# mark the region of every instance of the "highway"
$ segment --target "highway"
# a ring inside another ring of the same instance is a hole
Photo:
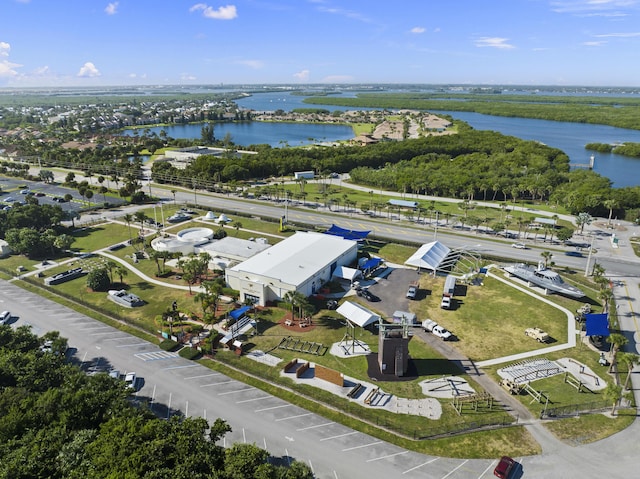
[[[218,417],[225,419],[234,430],[225,437],[225,445],[237,442],[255,443],[286,463],[292,459],[303,461],[310,465],[316,477],[334,479],[360,477],[376,479],[394,477],[448,479],[490,478],[497,460],[442,458],[415,453],[325,419],[312,411],[301,408],[170,353],[162,351],[156,346],[24,290],[8,282],[0,281],[0,309],[12,310],[15,326],[29,324],[37,335],[55,329],[68,339],[75,360],[88,370],[107,370],[113,366],[123,372],[134,370],[141,379],[135,400],[147,402],[160,418],[179,413],[188,416],[202,416],[211,421]],[[537,424],[526,426],[542,444],[544,453],[538,456],[515,458],[520,465],[514,477],[562,477],[567,478],[634,477],[638,453],[637,424],[614,436],[595,444],[573,447],[555,440]],[[347,228],[372,230],[376,236],[398,238],[422,243],[434,240],[433,228],[409,227],[387,219],[372,220],[362,215],[335,214],[325,211],[287,208],[289,220],[328,226],[333,222]],[[510,242],[496,242],[483,235],[456,235],[438,229],[437,238],[452,248],[466,246],[488,254],[538,261],[542,249],[519,250],[510,247]],[[284,207],[266,202],[247,202],[240,199],[197,194],[197,203],[212,210],[247,211],[258,217],[282,217]],[[606,247],[609,241],[606,235],[595,235],[594,240],[595,256],[611,276],[637,277],[639,269],[637,260],[617,256],[615,250]],[[558,247],[556,263],[584,270],[586,258],[565,257]],[[177,192],[177,202],[194,202],[194,193]],[[167,191],[154,188],[154,192],[173,202],[173,197]],[[105,216],[125,214],[121,212],[106,212]]]

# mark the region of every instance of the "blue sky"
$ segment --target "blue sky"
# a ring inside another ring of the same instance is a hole
[[[640,0],[291,0],[159,0],[0,0],[0,87],[156,85],[193,84],[430,83],[544,85],[640,86]]]

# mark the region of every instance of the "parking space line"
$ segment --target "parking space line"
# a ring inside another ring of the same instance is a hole
[[[240,404],[250,402],[257,401],[270,398],[272,396],[268,395],[266,396],[262,396],[255,398],[248,399],[235,402],[237,403],[235,404]]]
[[[149,344],[146,342],[141,342],[139,343],[134,343],[130,344],[120,345],[114,346],[117,348],[119,348],[134,347]]]
[[[287,420],[295,419],[312,415],[316,414],[314,413],[304,413],[306,414],[301,414],[293,416],[289,416],[284,418],[280,418],[275,420],[277,422]]]
[[[186,380],[196,379],[214,376],[218,376],[222,374],[220,373],[213,373],[209,374],[195,376],[193,376],[182,378]]]
[[[408,453],[408,451],[404,451],[400,452],[372,459],[367,460],[366,462],[374,462],[379,460],[391,458],[396,456],[401,455]]]
[[[175,366],[163,368],[161,370],[167,371],[165,370],[181,369],[192,368],[200,366],[198,364],[194,364],[192,365]]]
[[[458,466],[449,472],[447,475],[443,476],[443,478],[441,479],[445,479],[448,477],[460,468],[469,461],[467,459]]]
[[[303,431],[320,427],[322,427],[335,424],[335,422],[329,422],[320,424],[317,425],[309,426],[302,428],[297,429],[297,431]]]
[[[201,389],[203,387],[215,386],[220,385],[227,384],[235,382],[235,380],[230,380],[226,381],[222,381],[222,382],[206,384],[200,385]]]
[[[384,441],[376,441],[376,442],[365,444],[359,446],[355,446],[350,448],[343,449],[342,452],[346,452],[349,451],[363,448],[379,444],[380,444]]]
[[[320,442],[324,441],[329,440],[335,439],[348,436],[360,433],[357,431],[353,431],[351,432],[335,436],[328,437],[326,438],[320,439]]]
[[[98,333],[92,333],[88,335],[90,336],[98,336],[107,335],[120,334],[120,332],[118,331],[110,331],[106,332]]]
[[[219,393],[217,394],[220,396],[232,394],[249,391],[254,389],[256,388],[250,387],[249,388],[245,388],[236,390]]]
[[[414,467],[409,469],[402,472],[402,474],[406,474],[418,469],[426,465],[428,465],[434,462],[440,458],[436,457],[431,460],[418,465]]]
[[[282,405],[270,407],[254,410],[254,412],[261,412],[278,409],[293,406],[293,404],[284,404]]]

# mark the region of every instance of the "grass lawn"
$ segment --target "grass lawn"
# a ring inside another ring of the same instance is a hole
[[[564,343],[567,337],[567,319],[564,313],[514,288],[508,286],[493,278],[485,277],[483,286],[470,286],[458,285],[456,291],[457,295],[454,299],[455,310],[444,310],[439,307],[445,277],[434,277],[424,274],[420,281],[420,288],[428,291],[426,300],[410,303],[410,309],[421,319],[431,318],[454,333],[460,339],[454,345],[469,358],[478,361],[539,349],[546,346],[524,335],[524,330],[529,327],[539,327],[546,331],[557,341]],[[574,310],[581,304],[575,301]],[[465,294],[460,295],[459,290]]]
[[[72,250],[80,252],[90,252],[107,247],[111,245],[129,240],[130,236],[129,230],[127,226],[115,223],[104,223],[104,224],[76,229],[73,233],[75,240],[72,246]],[[137,229],[132,227],[131,232],[134,236],[137,234]]]

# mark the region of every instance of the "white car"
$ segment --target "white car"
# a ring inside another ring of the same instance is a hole
[[[452,333],[443,327],[439,325],[435,325],[437,326],[434,326],[431,332],[436,336],[440,338],[445,341],[450,340],[452,337]]]
[[[520,249],[527,249],[527,247],[524,243],[516,242],[518,243],[514,243],[511,245],[513,248]]]
[[[0,325],[5,324],[7,324],[11,318],[11,314],[10,312],[5,310],[0,313]]]
[[[127,372],[125,376],[125,380],[124,378],[125,383],[130,389],[135,390],[136,388],[137,377],[135,372]]]
[[[451,297],[447,296],[443,296],[441,302],[440,307],[443,309],[451,309]]]
[[[432,332],[433,328],[439,325],[433,320],[429,319],[422,321],[422,326],[424,330],[428,332]]]

